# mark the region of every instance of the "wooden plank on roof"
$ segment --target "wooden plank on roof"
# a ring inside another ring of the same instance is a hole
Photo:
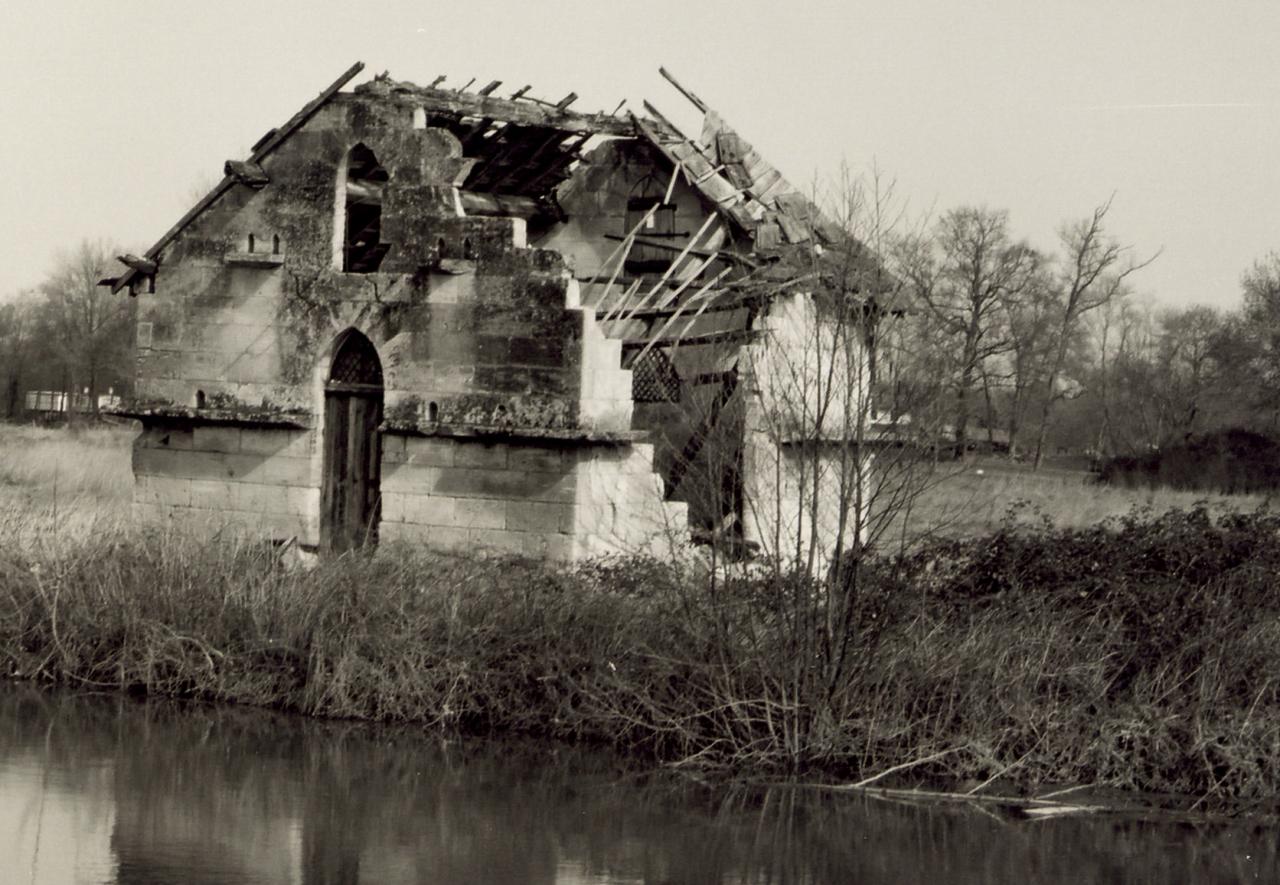
[[[690,254],[702,257],[714,255],[732,260],[750,267],[756,267],[760,263],[749,257],[733,252],[722,250],[708,250],[695,248],[689,250]],[[638,236],[634,238],[636,244],[673,252],[681,252],[683,247],[675,245],[667,241]],[[605,239],[616,241],[621,241],[626,238],[619,235],[611,234],[604,234]]]
[[[772,169],[763,176],[754,180],[749,187],[754,196],[766,205],[775,204],[778,196],[782,194],[791,192],[790,186],[776,169]]]
[[[718,344],[734,344],[747,343],[759,339],[764,334],[761,330],[743,329],[730,329],[693,336],[676,336],[653,340],[653,346],[662,347],[677,345],[688,347]],[[622,351],[642,350],[650,343],[650,339],[642,338],[638,339],[622,339]]]
[[[765,296],[751,296],[729,301],[718,301],[707,306],[704,312],[708,314],[730,312],[747,309],[767,300]],[[632,320],[646,321],[674,317],[680,315],[682,308],[678,305],[673,307],[655,308],[638,311],[631,316]]]
[[[803,243],[811,239],[811,230],[808,225],[785,213],[780,212],[775,214],[774,219],[780,228],[787,242],[793,244]]]
[[[365,68],[363,62],[356,62],[316,97],[305,105],[269,138],[256,147],[247,162],[257,164],[299,128],[353,78]],[[183,216],[145,253],[147,258],[155,259],[169,243],[238,181],[234,175],[226,175],[215,187]],[[128,285],[137,274],[133,269],[118,278],[111,288],[113,293]]]

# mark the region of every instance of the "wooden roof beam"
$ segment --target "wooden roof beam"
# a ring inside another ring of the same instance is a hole
[[[708,112],[709,108],[702,100],[691,91],[682,86],[672,73],[660,66],[659,73],[700,111],[704,114]]]
[[[730,329],[693,336],[677,336],[652,340],[653,347],[664,347],[676,345],[687,347],[720,344],[750,343],[761,338],[764,334],[762,330],[744,329]],[[643,350],[652,341],[645,337],[640,339],[622,339],[621,347],[624,352]]]

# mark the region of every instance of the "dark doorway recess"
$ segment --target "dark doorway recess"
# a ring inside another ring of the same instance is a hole
[[[381,438],[378,430],[383,413],[383,373],[375,348],[363,334],[353,329],[345,332],[337,340],[329,378],[325,390],[325,401],[321,503],[321,548],[327,551],[340,552],[376,543],[381,504],[380,493]]]

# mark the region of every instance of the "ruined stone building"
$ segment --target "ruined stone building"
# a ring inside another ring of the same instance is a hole
[[[223,180],[142,256],[122,256],[125,271],[104,283],[138,298],[136,397],[116,410],[143,424],[134,448],[135,506],[142,515],[222,530],[226,526],[336,551],[391,538],[443,548],[494,548],[560,559],[714,538],[738,549],[772,549],[810,540],[829,552],[851,529],[835,503],[865,397],[874,309],[863,251],[704,103],[662,72],[704,116],[701,134],[690,138],[646,102],[643,113],[579,113],[572,94],[552,103],[494,82],[477,89],[412,85],[383,75],[341,92],[363,67],[357,64],[280,127],[261,137],[247,160],[227,162]]]

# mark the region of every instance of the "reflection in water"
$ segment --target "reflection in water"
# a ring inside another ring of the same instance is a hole
[[[26,685],[0,684],[0,855],[5,882],[182,883],[640,883],[1173,882],[1247,882],[1280,880],[1274,831],[1088,819],[1018,822],[960,809],[927,808],[787,789],[716,790],[634,769],[607,755],[530,742],[441,743],[422,732],[307,721],[265,712],[48,692]]]

